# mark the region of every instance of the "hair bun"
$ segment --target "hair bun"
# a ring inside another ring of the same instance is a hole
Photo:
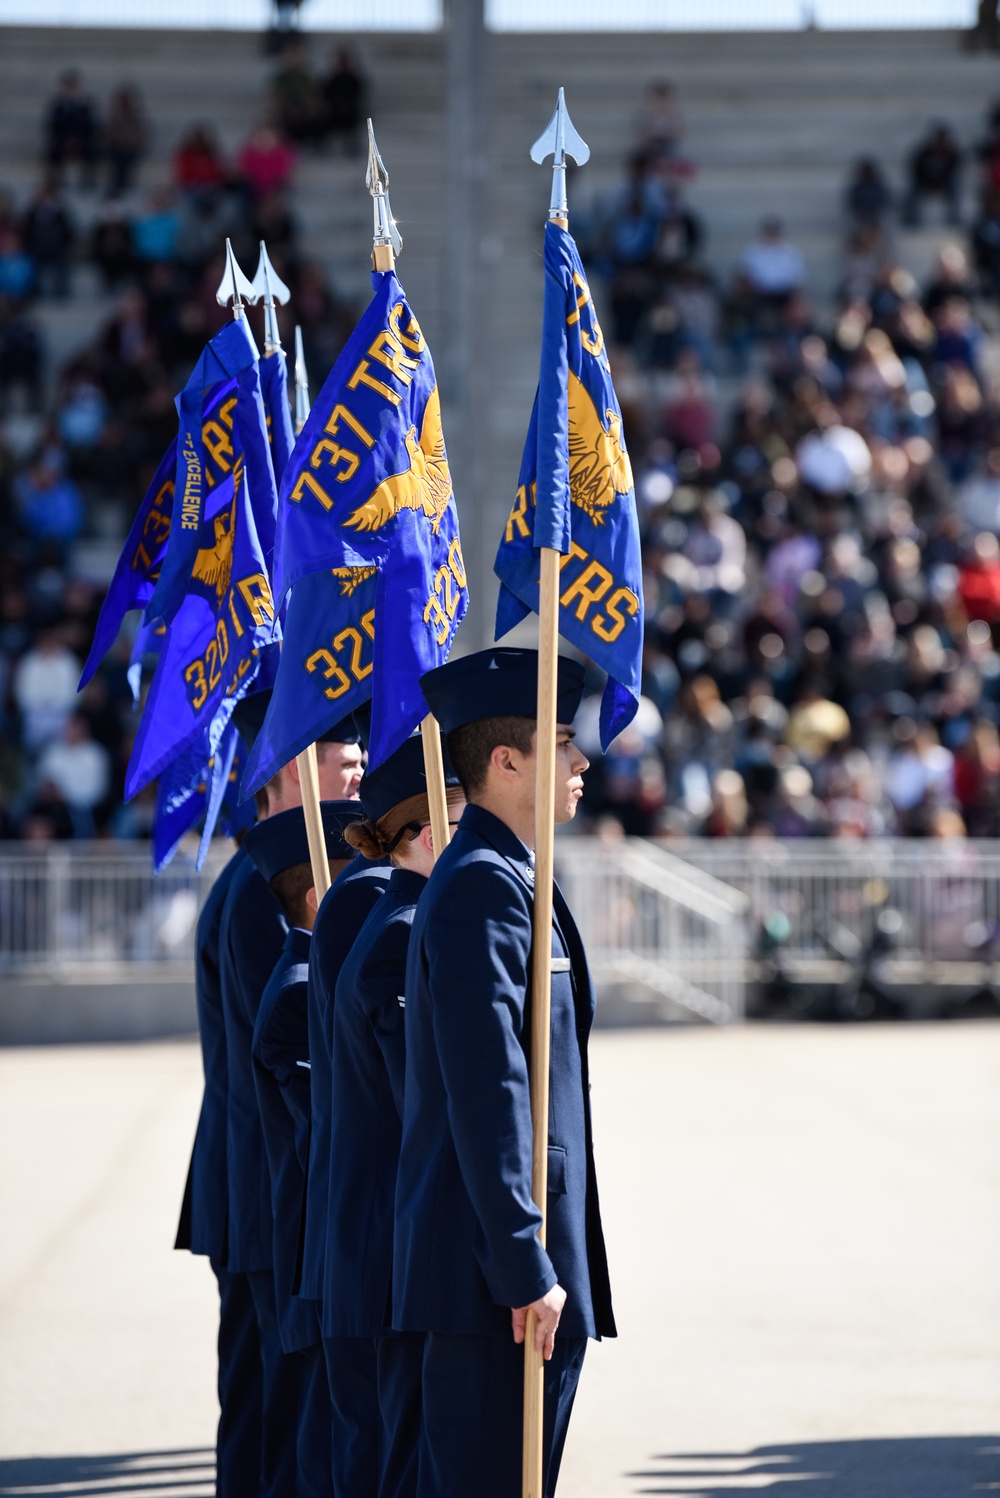
[[[369,820],[358,820],[344,830],[344,839],[370,861],[377,861],[385,856],[385,844],[377,826]]]

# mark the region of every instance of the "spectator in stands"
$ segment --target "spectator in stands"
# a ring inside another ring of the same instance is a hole
[[[644,314],[654,297],[656,288],[654,261],[667,208],[666,197],[662,183],[650,172],[647,158],[636,152],[629,160],[625,184],[614,191],[602,208],[600,268],[608,278],[612,313],[612,336],[617,344],[628,345],[636,336]]]
[[[261,196],[253,202],[249,218],[249,228],[255,242],[265,241],[271,256],[276,264],[285,263],[293,250],[296,237],[296,224],[290,208],[287,194],[283,191],[275,191]]]
[[[107,749],[93,740],[87,719],[81,713],[72,713],[66,721],[58,739],[51,743],[40,757],[38,771],[40,779],[57,787],[70,810],[76,836],[93,836],[95,830],[94,813],[108,795],[111,784],[111,764]]]
[[[856,228],[881,228],[892,203],[892,194],[880,167],[874,159],[867,157],[856,161],[846,192],[845,203],[850,220]]]
[[[846,741],[850,737],[851,723],[844,708],[828,696],[828,685],[817,680],[802,683],[796,703],[790,713],[786,737],[787,744],[798,753],[807,765],[815,765],[824,759],[833,747]]]
[[[100,139],[99,123],[93,104],[84,92],[79,71],[72,69],[62,74],[56,95],[47,108],[45,119],[45,159],[52,173],[59,179],[66,164],[74,162],[79,166],[81,184],[86,187],[94,187]]]
[[[341,148],[346,155],[353,156],[359,153],[361,145],[361,126],[366,116],[368,84],[355,57],[349,49],[340,48],[332,55],[330,67],[320,86],[319,134]]]
[[[74,707],[81,663],[62,643],[57,630],[42,632],[33,646],[26,651],[17,665],[12,682],[12,695],[21,719],[21,740],[28,751],[37,751],[60,733]]]
[[[650,161],[675,158],[685,131],[683,116],[672,84],[665,80],[655,80],[647,85],[643,108],[636,121],[634,134],[636,150]]]
[[[33,843],[45,843],[70,839],[76,835],[72,814],[59,787],[50,781],[42,781],[38,786],[35,797],[21,825],[21,836],[25,841]]]
[[[106,291],[115,291],[132,276],[135,264],[132,220],[120,201],[113,199],[101,205],[90,236],[89,253],[91,259],[100,270]]]
[[[987,718],[978,718],[954,757],[954,794],[971,837],[996,837],[1000,831],[1000,736],[996,723]]]
[[[257,200],[287,190],[291,183],[295,167],[295,152],[289,143],[284,140],[273,125],[266,123],[261,125],[252,133],[240,154],[239,165],[252,199]]]
[[[970,551],[963,560],[959,574],[958,591],[968,619],[983,620],[995,630],[1000,624],[1000,541],[995,533],[985,531],[977,535]]]
[[[11,394],[16,390],[22,391],[31,407],[36,410],[40,406],[43,363],[43,343],[41,333],[32,319],[10,298],[0,295],[0,407],[9,403]]]
[[[903,223],[916,227],[921,223],[924,202],[928,199],[940,199],[945,205],[948,223],[957,224],[960,218],[961,154],[955,139],[946,125],[937,123],[914,151],[910,164],[910,182],[903,208]]]
[[[192,197],[214,196],[222,187],[226,179],[226,168],[212,132],[207,126],[197,125],[186,134],[174,155],[173,166],[174,183],[183,193]]]
[[[168,190],[158,190],[150,195],[144,210],[137,214],[132,225],[133,246],[135,257],[140,266],[165,264],[175,258],[179,228],[179,218],[172,193]]]
[[[973,227],[971,235],[972,251],[976,268],[984,290],[995,300],[1000,299],[1000,191],[992,191],[984,200],[980,214]]]
[[[39,542],[55,542],[62,554],[81,532],[84,520],[82,499],[79,490],[65,471],[59,456],[47,453],[42,455],[29,470],[19,475],[13,487],[22,526],[29,536]]]
[[[786,237],[783,223],[776,217],[767,217],[761,221],[758,237],[743,253],[739,261],[740,270],[753,292],[763,300],[783,304],[792,293],[802,288],[805,282],[805,265],[800,252]]]
[[[699,357],[693,349],[687,349],[678,355],[673,374],[668,377],[663,408],[662,427],[664,434],[678,447],[700,452],[713,442],[717,434],[718,414],[711,381],[706,378],[701,368]]]
[[[933,275],[922,296],[922,307],[931,316],[945,303],[958,298],[968,301],[976,297],[979,290],[977,281],[970,269],[965,251],[958,243],[950,243],[944,247],[938,257]]]
[[[935,810],[952,802],[954,794],[954,755],[940,744],[936,730],[929,723],[917,723],[909,718],[900,718],[894,726],[893,735],[897,745],[889,759],[886,775],[886,789],[904,831],[918,835],[927,830],[930,816]]]
[[[0,227],[0,296],[16,302],[24,301],[34,290],[36,273],[35,264],[24,248],[21,235],[14,227]]]
[[[276,121],[282,132],[289,140],[300,143],[313,141],[322,128],[320,102],[317,85],[306,61],[305,50],[300,40],[296,39],[285,46],[272,82],[272,92]]]
[[[997,0],[978,0],[976,24],[965,34],[964,45],[973,51],[983,49],[991,51],[1000,50],[1000,19]]]
[[[30,204],[23,220],[24,247],[35,266],[40,296],[61,299],[68,297],[70,286],[70,259],[75,237],[73,224],[61,200],[57,182],[51,177],[42,183]]]
[[[104,151],[108,166],[108,195],[113,198],[128,192],[134,184],[137,167],[148,146],[148,130],[141,98],[137,89],[131,86],[119,88],[112,97],[104,129]]]
[[[239,235],[243,226],[245,215],[238,195],[226,191],[201,190],[181,196],[177,212],[178,219],[175,256],[191,284],[196,284],[210,262],[217,258],[226,238]]]

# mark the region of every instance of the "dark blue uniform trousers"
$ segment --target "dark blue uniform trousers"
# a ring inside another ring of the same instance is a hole
[[[509,1337],[430,1334],[425,1341],[422,1388],[423,1420],[419,1459],[417,1498],[519,1498],[522,1476],[524,1350]],[[544,1365],[544,1446],[545,1498],[554,1495],[572,1407],[586,1350],[586,1338],[561,1338],[557,1333],[553,1358]]]
[[[307,1349],[286,1356],[287,1362],[302,1359],[302,1401],[297,1444],[299,1474],[296,1492],[299,1498],[332,1498],[333,1491],[331,1475],[331,1409],[326,1368],[322,1346],[317,1343]]]
[[[421,1398],[422,1368],[425,1338],[423,1334],[395,1332],[380,1336],[376,1343],[378,1401],[381,1427],[380,1472],[378,1498],[416,1498],[419,1444],[421,1425]]]
[[[249,1274],[259,1334],[262,1372],[262,1429],[259,1498],[329,1498],[330,1487],[329,1438],[329,1409],[320,1347],[287,1354],[282,1350],[276,1310],[273,1274],[269,1270]],[[317,1384],[322,1398],[317,1397]]]
[[[377,1498],[379,1474],[379,1423],[375,1339],[358,1337],[324,1337],[323,1343],[332,1413],[331,1434],[333,1487],[335,1498]]]
[[[261,1460],[262,1375],[258,1327],[248,1276],[224,1269],[213,1258],[212,1267],[218,1282],[220,1298],[220,1318],[218,1338],[218,1393],[220,1408],[216,1452],[216,1498],[243,1498],[258,1492]]]

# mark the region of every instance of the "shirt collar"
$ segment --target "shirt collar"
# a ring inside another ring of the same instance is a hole
[[[286,935],[284,943],[284,950],[299,959],[307,959],[310,950],[311,938],[312,933],[302,928],[291,928]]]
[[[427,878],[423,875],[414,870],[402,867],[393,867],[387,886],[387,891],[416,901],[420,896],[427,883]]]
[[[483,807],[468,803],[462,816],[458,830],[468,830],[486,841],[510,863],[529,888],[534,888],[534,851],[528,848],[506,823]]]

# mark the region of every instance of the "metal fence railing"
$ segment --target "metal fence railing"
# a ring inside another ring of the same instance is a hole
[[[0,852],[0,972],[49,972],[56,975],[72,970],[125,963],[186,963],[194,952],[194,930],[200,906],[226,854],[213,854],[200,875],[188,859],[178,856],[161,875],[153,877],[149,849],[110,844],[62,844],[38,850],[36,846],[7,844]]]
[[[745,958],[745,897],[647,843],[629,842],[607,849],[592,840],[569,839],[558,843],[558,873],[585,937],[596,981],[640,988],[704,1019],[724,1023],[741,1017]],[[198,910],[226,854],[221,848],[200,873],[180,854],[160,876],[153,876],[147,847],[106,844],[65,844],[48,848],[11,844],[0,850],[0,973],[49,973],[55,978],[116,964],[173,966],[191,963]]]
[[[861,1013],[873,993],[910,1012],[931,1012],[986,990],[1000,999],[1000,841],[690,841],[662,846],[634,839],[611,843],[569,836],[556,841],[557,874],[582,930],[597,983],[660,998],[706,1020],[723,1023],[741,1018],[748,988],[798,992],[804,1007],[823,1012],[815,997],[826,993],[832,1012]],[[0,844],[0,974],[47,972],[57,978],[117,964],[190,964],[199,907],[227,852],[220,846],[200,875],[182,854],[157,878],[146,846],[72,843],[43,848],[28,844]]]
[[[637,839],[607,846],[582,838],[559,840],[556,853],[557,875],[585,940],[590,966],[597,985],[620,984],[645,989],[698,1017],[716,1023],[731,1023],[743,1017],[747,954],[747,897],[663,850]]]
[[[891,839],[854,842],[831,840],[763,841],[691,841],[670,844],[679,857],[746,895],[748,902],[748,979],[813,995],[825,988],[830,1012],[863,1013],[878,996],[911,1013],[934,1012],[985,991],[1000,998],[1000,840],[925,841]]]

